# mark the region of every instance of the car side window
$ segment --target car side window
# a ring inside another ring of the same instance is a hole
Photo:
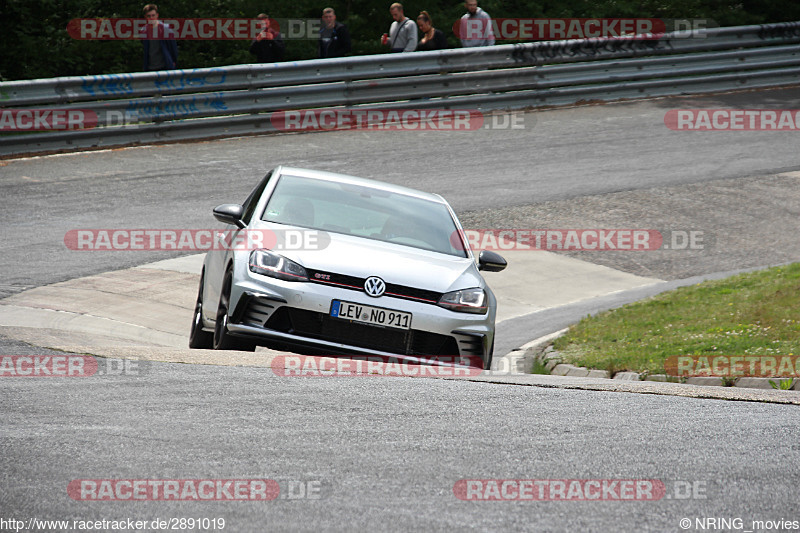
[[[242,218],[245,224],[249,224],[260,199],[272,175],[272,171],[270,171],[254,190],[250,194],[245,201],[243,205],[243,214]]]

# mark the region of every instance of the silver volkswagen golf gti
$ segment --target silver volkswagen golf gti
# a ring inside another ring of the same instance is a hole
[[[329,354],[400,355],[412,360],[424,360],[444,356],[467,356],[487,369],[491,362],[494,342],[496,299],[478,270],[499,271],[506,267],[505,259],[486,250],[475,260],[454,211],[441,196],[385,183],[338,174],[279,166],[268,174],[241,204],[225,204],[214,208],[214,217],[228,225],[215,236],[215,246],[207,253],[202,272],[189,343],[192,348],[254,350],[256,345],[299,347]]]

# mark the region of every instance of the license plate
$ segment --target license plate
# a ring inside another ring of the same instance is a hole
[[[411,324],[412,315],[411,313],[365,305],[357,303],[333,300],[331,306],[330,316],[370,324],[403,329],[409,329]]]

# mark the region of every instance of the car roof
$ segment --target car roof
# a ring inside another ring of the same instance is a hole
[[[448,203],[440,195],[433,193],[429,193],[410,188],[375,180],[331,172],[285,166],[278,166],[273,172],[280,174],[284,174],[314,179],[365,186],[389,192],[410,196],[435,202],[444,204]]]

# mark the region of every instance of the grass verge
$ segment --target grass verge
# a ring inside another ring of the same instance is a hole
[[[671,355],[800,355],[800,263],[782,266],[685,287],[616,309],[583,319],[553,344],[565,363],[607,370],[612,374],[625,370],[653,374],[664,374],[664,361]]]

